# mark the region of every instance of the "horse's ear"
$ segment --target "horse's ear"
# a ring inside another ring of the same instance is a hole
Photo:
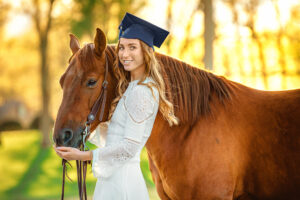
[[[96,31],[96,35],[94,40],[95,50],[96,55],[100,57],[104,51],[106,47],[106,37],[104,33],[101,29],[97,28]]]
[[[75,35],[71,34],[69,34],[70,36],[70,47],[72,51],[73,55],[74,54],[80,49],[80,45],[78,40]]]

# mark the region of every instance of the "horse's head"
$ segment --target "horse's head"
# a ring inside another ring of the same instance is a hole
[[[77,39],[74,35],[70,34],[70,47],[73,54],[69,61],[69,65],[60,80],[60,84],[63,90],[63,97],[57,116],[54,129],[53,138],[57,146],[64,146],[79,147],[82,137],[81,135],[84,129],[88,114],[89,114],[102,89],[102,82],[103,84],[106,68],[105,69],[106,61],[106,38],[103,32],[98,28],[94,41],[94,44],[87,44],[81,48]],[[96,120],[91,124],[91,131],[101,122],[98,120],[99,112]],[[110,104],[106,104],[104,114],[104,119],[107,119],[108,112]],[[111,73],[107,72],[108,76],[109,87],[112,88],[111,79]],[[112,96],[112,92],[108,92],[107,98],[108,98],[106,102],[111,102]],[[112,60],[110,56],[110,63]]]

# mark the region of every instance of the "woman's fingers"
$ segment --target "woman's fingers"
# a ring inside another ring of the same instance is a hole
[[[65,159],[65,153],[67,152],[63,151],[59,150],[60,149],[55,148],[55,151],[58,156],[64,159]]]
[[[69,156],[68,158],[69,153],[67,152],[63,152],[57,151],[56,154],[60,157],[66,160],[69,160]]]
[[[66,160],[76,160],[80,159],[81,151],[75,148],[69,147],[57,147],[55,148],[54,148],[56,152],[57,155],[62,158]]]
[[[56,149],[56,154],[60,156],[62,156],[62,153],[64,152],[58,151]]]
[[[73,148],[71,147],[56,147],[57,150],[62,151],[69,151]]]

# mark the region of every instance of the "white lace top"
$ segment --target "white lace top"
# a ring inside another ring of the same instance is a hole
[[[140,159],[140,153],[151,133],[155,118],[158,110],[159,96],[157,89],[153,86],[151,92],[151,89],[144,85],[137,85],[138,81],[131,81],[123,96],[118,103],[110,121],[105,124],[102,123],[90,136],[89,141],[99,147],[95,150],[93,150],[93,157],[92,170],[95,177],[109,177],[118,168],[130,162],[135,162],[139,163]],[[103,139],[105,136],[105,130],[107,130],[106,143],[103,147]],[[146,83],[152,81],[149,77],[143,82]]]

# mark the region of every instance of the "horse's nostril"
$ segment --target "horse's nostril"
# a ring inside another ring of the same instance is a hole
[[[73,131],[70,129],[65,129],[62,131],[62,135],[63,143],[66,144],[73,138]]]

